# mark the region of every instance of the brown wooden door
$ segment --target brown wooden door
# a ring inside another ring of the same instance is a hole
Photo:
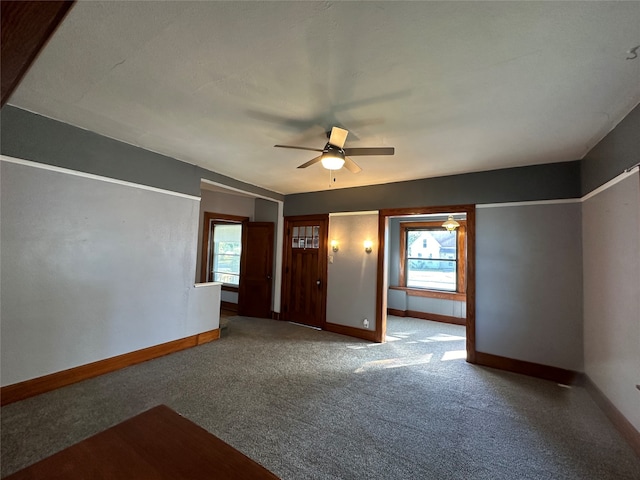
[[[322,328],[324,327],[326,311],[327,249],[328,215],[313,215],[312,216],[290,217],[285,218],[284,260],[283,267],[283,318],[286,320]]]
[[[238,314],[245,316],[271,318],[274,236],[274,224],[270,222],[248,222],[243,225],[242,254],[241,259],[238,304]]]

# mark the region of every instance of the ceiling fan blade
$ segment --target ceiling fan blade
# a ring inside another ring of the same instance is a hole
[[[348,157],[345,156],[345,162],[344,167],[353,173],[358,173],[363,170],[362,169],[359,165],[356,164],[353,160]]]
[[[343,148],[345,142],[348,134],[348,131],[338,127],[333,127],[331,133],[329,140],[330,144],[338,147],[339,148]]]
[[[395,150],[394,147],[357,147],[353,148],[344,148],[345,155],[355,156],[376,155],[394,155]]]
[[[322,149],[314,148],[298,146],[280,145],[274,145],[274,147],[282,148],[295,149],[310,151],[322,152],[324,150]]]
[[[317,163],[321,161],[322,157],[322,155],[320,155],[305,163],[297,167],[297,168],[301,169],[302,168],[306,168]]]

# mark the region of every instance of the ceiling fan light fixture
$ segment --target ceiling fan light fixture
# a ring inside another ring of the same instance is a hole
[[[342,168],[345,162],[345,155],[342,149],[328,143],[324,150],[322,155],[321,162],[324,168],[330,170],[338,170]]]

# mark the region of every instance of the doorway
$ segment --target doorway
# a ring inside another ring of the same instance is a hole
[[[283,278],[283,304],[282,319],[324,329],[326,317],[327,265],[327,255],[328,215],[310,215],[308,216],[285,217],[284,229]]]
[[[399,218],[408,221],[418,216],[441,214],[458,214],[465,217],[464,230],[464,235],[466,242],[464,254],[466,258],[463,278],[465,290],[464,296],[466,340],[466,358],[468,362],[475,363],[475,245],[475,205],[456,205],[454,206],[445,206],[380,210],[378,232],[380,253],[378,259],[376,325],[376,341],[381,342],[385,341],[387,326],[387,315],[389,284],[389,250],[391,242],[389,228],[391,219]],[[408,259],[402,259],[402,265],[394,265],[394,268],[406,269]],[[450,292],[445,296],[450,297],[459,296],[458,301],[462,298],[459,292]],[[458,283],[460,277],[457,273]],[[406,278],[407,272],[403,272]]]

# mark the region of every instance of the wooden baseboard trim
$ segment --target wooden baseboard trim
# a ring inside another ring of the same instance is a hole
[[[196,344],[199,345],[210,342],[216,340],[220,338],[220,328],[201,333],[197,335]]]
[[[330,332],[354,337],[374,342],[376,342],[376,331],[366,330],[349,326],[340,325],[326,322],[323,329]]]
[[[235,314],[237,314],[238,310],[238,304],[232,302],[222,301],[220,302],[221,310],[222,310],[231,312]]]
[[[489,367],[553,381],[561,384],[570,385],[580,383],[583,375],[575,371],[514,359],[476,351],[475,354],[475,364],[482,366]]]
[[[5,405],[66,386],[72,384],[149,360],[215,340],[220,337],[220,330],[216,329],[195,335],[153,346],[69,369],[10,385],[0,387],[0,405]]]
[[[407,310],[400,310],[388,308],[387,310],[387,314],[402,317],[410,317],[439,322],[444,323],[460,325],[466,325],[466,319],[457,317],[442,315],[438,314],[415,311]]]
[[[595,402],[605,414],[623,437],[629,444],[640,458],[640,433],[597,386],[593,382],[586,373],[583,377],[584,386]]]

